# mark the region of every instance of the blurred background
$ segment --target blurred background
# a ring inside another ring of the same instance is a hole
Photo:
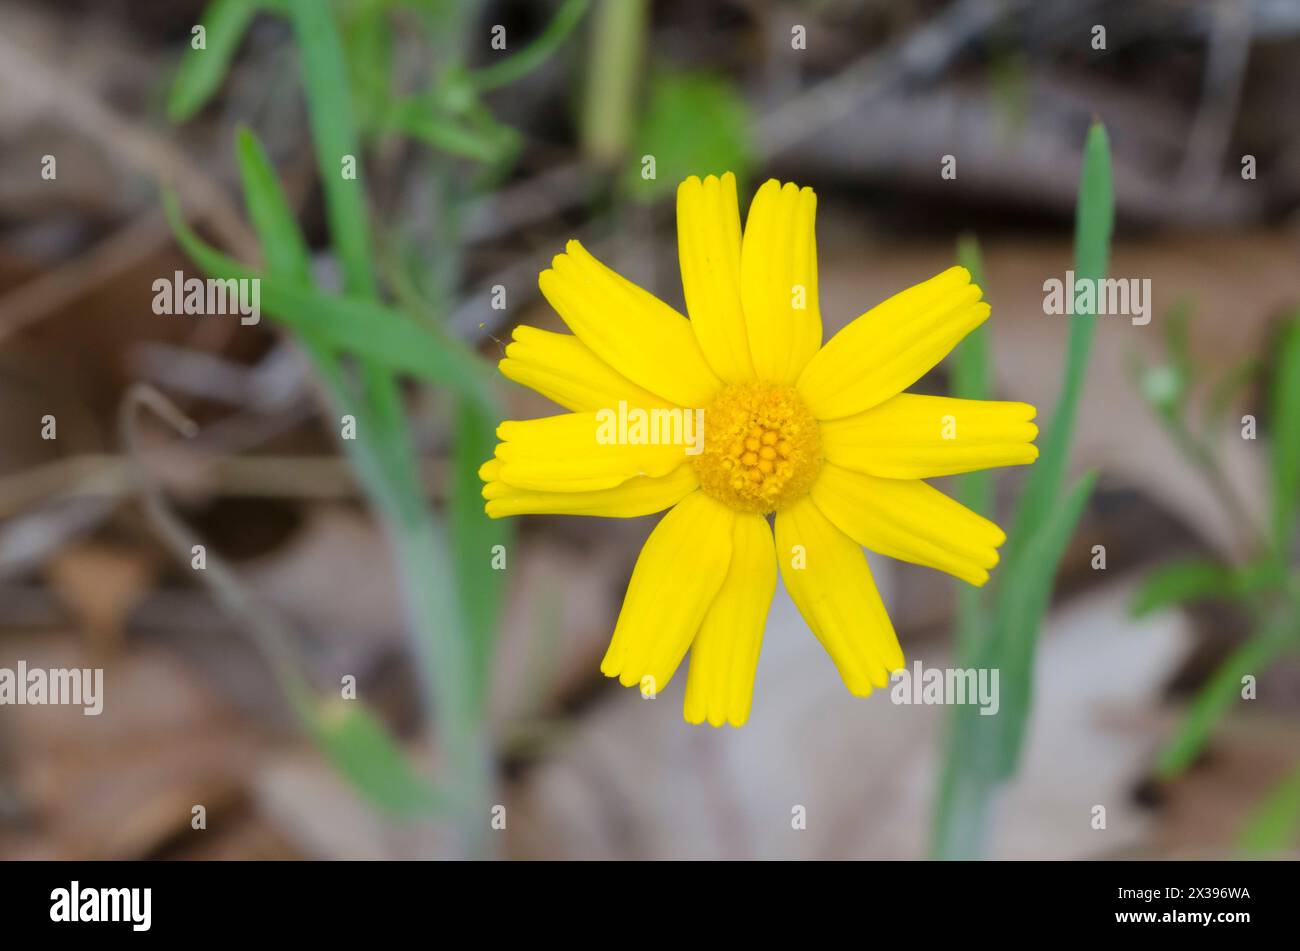
[[[537,291],[536,276],[570,237],[682,310],[672,198],[683,176],[736,171],[743,206],[770,176],[816,188],[822,312],[828,335],[884,298],[953,264],[960,235],[977,238],[992,312],[987,339],[991,396],[1036,403],[1044,423],[1060,389],[1070,321],[1043,314],[1043,281],[1069,270],[1084,139],[1094,116],[1110,131],[1117,217],[1110,274],[1152,281],[1151,323],[1100,319],[1073,435],[1069,472],[1100,475],[1064,557],[1032,660],[1033,703],[1019,765],[980,813],[981,855],[1001,858],[1216,857],[1256,850],[1295,855],[1300,818],[1300,673],[1294,521],[1300,363],[1290,364],[1300,288],[1300,4],[1286,0],[926,0],[536,0],[1,0],[0,5],[0,667],[104,667],[104,714],[52,706],[0,706],[0,855],[10,858],[918,858],[941,853],[937,797],[949,752],[946,709],[851,697],[782,589],[771,609],[750,723],[741,730],[686,726],[680,712],[684,673],[650,703],[597,670],[635,557],[657,517],[619,521],[539,516],[486,525],[473,471],[491,452],[493,419],[551,415],[554,406],[491,372],[515,323],[563,329]],[[953,663],[959,583],[925,567],[871,560],[909,662]],[[192,257],[199,240],[264,274],[261,321],[155,314],[153,281],[205,273]],[[999,472],[992,515],[1006,523],[1026,474]],[[198,425],[188,440],[155,419],[160,395]],[[344,413],[384,439],[340,440]],[[941,365],[913,389],[949,393],[950,371]],[[500,544],[505,570],[484,570]]]

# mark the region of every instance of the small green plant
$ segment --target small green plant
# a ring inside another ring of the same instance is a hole
[[[1259,526],[1225,474],[1212,448],[1213,435],[1229,424],[1228,412],[1238,394],[1263,376],[1263,361],[1250,357],[1205,387],[1194,383],[1208,375],[1191,355],[1188,340],[1192,311],[1190,303],[1180,302],[1167,316],[1163,360],[1151,364],[1135,358],[1133,366],[1137,388],[1193,468],[1206,480],[1241,535],[1242,560],[1234,563],[1207,557],[1188,557],[1153,570],[1135,594],[1131,611],[1139,617],[1168,606],[1211,599],[1232,605],[1250,622],[1252,633],[1219,666],[1194,697],[1184,720],[1160,751],[1154,768],[1158,778],[1169,779],[1181,774],[1204,749],[1218,723],[1240,699],[1253,695],[1254,683],[1272,664],[1300,649],[1300,574],[1296,571],[1294,550],[1300,487],[1300,312],[1283,320],[1278,337],[1263,423],[1271,437],[1267,523]],[[1278,847],[1292,841],[1300,815],[1300,785],[1293,776],[1278,787],[1243,833],[1242,844],[1254,849]],[[1255,418],[1242,416],[1242,434],[1254,437]]]
[[[263,266],[255,270],[208,246],[190,229],[172,193],[163,194],[164,205],[178,242],[209,277],[260,279],[263,310],[290,330],[308,356],[336,417],[355,417],[356,438],[340,440],[393,547],[416,664],[441,770],[433,786],[413,767],[385,727],[360,701],[345,701],[312,691],[292,669],[276,671],[311,735],[337,768],[373,805],[397,816],[437,816],[458,833],[457,852],[483,854],[493,779],[484,708],[504,573],[491,569],[492,554],[507,542],[506,526],[483,515],[476,470],[491,448],[500,408],[487,367],[439,323],[451,304],[451,281],[435,288],[432,299],[407,296],[401,308],[387,304],[377,266],[376,233],[369,210],[364,162],[367,143],[397,133],[417,138],[442,155],[465,161],[489,182],[513,161],[520,137],[495,119],[482,99],[485,93],[518,80],[555,52],[587,9],[588,0],[567,0],[537,39],[485,69],[471,70],[456,55],[443,58],[424,90],[400,94],[393,79],[391,16],[398,11],[420,22],[432,49],[458,49],[453,37],[461,13],[454,4],[388,0],[214,0],[204,13],[206,48],[187,50],[170,93],[167,112],[174,122],[188,121],[215,95],[249,24],[258,13],[282,17],[290,26],[297,51],[327,218],[331,252],[341,273],[341,289],[327,291],[313,279],[312,256],[264,147],[250,128],[238,132],[236,149],[245,205],[258,238]],[[438,386],[452,439],[447,511],[439,516],[427,503],[399,382],[410,377]],[[450,166],[440,162],[433,173],[446,193],[457,190]],[[445,258],[458,261],[458,234],[443,230]]]
[[[1031,469],[1012,520],[1001,564],[989,590],[970,588],[959,593],[956,654],[958,667],[1000,669],[1001,709],[996,717],[982,717],[975,706],[955,705],[949,721],[943,768],[932,828],[931,855],[946,859],[977,858],[983,853],[991,804],[998,790],[1016,771],[1032,705],[1033,669],[1039,628],[1048,607],[1055,574],[1095,483],[1095,472],[1088,472],[1066,487],[1066,468],[1096,321],[1095,315],[1078,315],[1071,320],[1062,388],[1040,443],[1041,456]],[[1076,213],[1075,270],[1080,279],[1099,280],[1106,275],[1114,213],[1109,144],[1104,127],[1097,121],[1086,139]],[[986,328],[981,328],[957,348],[952,369],[953,396],[989,399]],[[960,499],[975,510],[987,513],[992,503],[992,485],[984,472],[961,477]],[[959,261],[984,286],[978,247],[969,237],[959,244]]]

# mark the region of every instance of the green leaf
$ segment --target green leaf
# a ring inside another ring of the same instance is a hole
[[[187,121],[199,112],[220,86],[243,36],[259,9],[268,5],[260,0],[213,0],[204,11],[200,21],[205,31],[205,49],[195,49],[189,42],[169,94],[166,110],[170,120],[179,123]]]
[[[1165,315],[1161,322],[1163,329],[1166,349],[1174,365],[1180,369],[1185,376],[1192,376],[1195,368],[1191,357],[1190,344],[1190,328],[1195,306],[1190,298],[1183,297],[1178,299]]]
[[[236,136],[236,153],[246,205],[265,259],[268,277],[307,286],[312,283],[310,251],[263,146],[249,128],[240,126]]]
[[[999,759],[1004,777],[1014,773],[1028,718],[1037,630],[1046,611],[1058,566],[1094,483],[1091,475],[1080,480],[1061,503],[1065,474],[1097,318],[1090,314],[1071,317],[1063,384],[1052,417],[1040,442],[1040,457],[1030,469],[1014,518],[999,576],[993,623],[992,663],[1008,669],[1002,679],[1003,709],[998,718],[1005,725]],[[1075,267],[1077,279],[1102,281],[1107,270],[1114,215],[1114,199],[1109,145],[1104,126],[1094,121],[1085,143],[1076,212]]]
[[[543,63],[555,53],[585,13],[591,0],[566,0],[540,35],[520,52],[499,62],[470,74],[470,80],[479,90],[486,91],[516,82]]]
[[[373,119],[382,114],[391,97],[391,70],[394,58],[394,43],[393,30],[390,24],[388,4],[385,0],[364,0],[345,7],[340,11],[343,43],[351,81],[351,88],[362,130],[373,131]]]
[[[406,756],[383,723],[359,702],[338,700],[318,711],[312,722],[313,733],[318,743],[341,774],[372,803],[394,816],[407,817],[427,814],[438,809],[444,802],[430,784],[412,769]]]
[[[1210,395],[1207,410],[1207,423],[1211,429],[1216,429],[1221,423],[1226,412],[1258,378],[1261,370],[1261,361],[1257,355],[1250,355],[1235,364],[1227,370],[1214,385]]]
[[[1271,790],[1265,800],[1249,817],[1239,837],[1240,848],[1247,851],[1272,853],[1288,851],[1294,848],[1300,835],[1300,767],[1297,767]]]
[[[509,127],[498,123],[471,122],[464,116],[442,113],[431,95],[423,94],[406,98],[394,104],[385,120],[386,128],[401,131],[451,155],[489,164],[499,163],[516,152],[520,141],[518,133]]]
[[[389,369],[452,387],[457,392],[476,402],[489,415],[500,412],[491,380],[481,361],[461,343],[413,322],[404,315],[373,300],[331,296],[306,287],[262,276],[260,285],[261,307],[271,317],[309,338],[323,340],[331,350],[347,352],[375,362]],[[163,192],[164,208],[178,243],[207,275],[222,278],[256,278],[258,273],[228,258],[202,241],[185,222],[172,192]]]
[[[347,292],[355,296],[374,296],[375,290],[368,216],[364,198],[360,149],[354,126],[348,83],[348,68],[330,4],[314,0],[286,0],[299,47],[305,92],[332,243],[338,253]],[[345,157],[351,159],[355,177],[346,179],[343,174]]]
[[[316,743],[338,771],[372,804],[395,816],[423,815],[437,809],[442,802],[427,782],[415,773],[403,752],[382,722],[359,703],[342,701],[325,708],[301,700],[296,704]],[[310,252],[263,147],[252,132],[245,128],[237,133],[237,156],[246,204],[267,261],[267,272],[277,282],[311,288]],[[368,410],[353,397],[334,358],[315,334],[303,335],[303,343],[337,409],[365,415]],[[371,491],[390,499],[395,496],[373,454],[377,449],[369,426],[361,426],[364,438],[344,444]]]
[[[696,72],[659,71],[651,80],[648,108],[634,140],[637,160],[629,164],[623,183],[633,197],[644,202],[653,202],[674,193],[678,183],[689,176],[734,172],[742,189],[753,163],[748,106],[731,81],[722,76]],[[643,169],[640,158],[649,154],[655,159],[655,178],[647,180],[642,177]]]
[[[1204,746],[1212,730],[1234,702],[1241,698],[1242,678],[1247,675],[1257,677],[1284,651],[1295,646],[1297,621],[1283,615],[1231,654],[1198,693],[1187,716],[1174,736],[1165,745],[1157,758],[1156,773],[1163,778],[1171,778],[1182,772],[1196,757]]]
[[[959,638],[958,655],[964,664],[1000,668],[1001,709],[996,717],[981,717],[966,708],[955,708],[950,718],[942,776],[932,827],[931,854],[940,858],[977,858],[987,835],[987,823],[997,786],[1014,772],[1022,746],[1032,702],[1032,681],[1039,626],[1050,602],[1051,589],[1063,554],[1093,487],[1096,473],[1085,474],[1062,498],[1066,467],[1096,320],[1094,315],[1071,318],[1062,388],[1052,418],[1040,443],[1041,456],[1029,471],[996,580],[992,617]],[[1085,145],[1076,216],[1075,271],[1079,278],[1101,279],[1106,273],[1113,220],[1113,193],[1108,139],[1100,123],[1092,124]]]
[[[951,390],[954,397],[978,400],[988,399],[990,395],[988,345],[988,323],[971,332],[958,346],[951,362]],[[959,476],[955,497],[974,512],[991,515],[994,498],[993,474],[988,471],[978,471]],[[970,646],[982,624],[982,590],[960,582],[957,589],[959,643]],[[987,297],[980,246],[974,235],[964,235],[958,241],[957,262],[971,273],[972,281],[983,288]]]
[[[1046,522],[1062,488],[1076,421],[1078,407],[1096,325],[1096,316],[1089,314],[1070,317],[1068,346],[1062,386],[1054,411],[1040,441],[1040,457],[1030,469],[1004,555],[1003,575],[1018,560],[1021,550],[1030,540],[1033,528]],[[1106,275],[1114,216],[1114,201],[1109,143],[1104,127],[1094,122],[1087,137],[1076,211],[1075,250],[1075,280],[1101,281]]]
[[[1202,558],[1188,558],[1161,566],[1145,578],[1134,595],[1130,609],[1134,617],[1141,617],[1166,606],[1196,599],[1233,596],[1237,589],[1237,577],[1234,568]]]
[[[999,761],[1000,778],[1009,778],[1015,771],[1031,711],[1034,665],[1039,629],[1049,604],[1053,584],[1062,558],[1096,482],[1096,471],[1091,471],[1078,480],[1025,547],[1025,557],[1001,579],[993,620],[995,636],[990,642],[993,655],[986,658],[985,666],[1001,666],[1001,706],[996,720],[1002,725]]]
[[[1286,551],[1295,527],[1297,507],[1300,502],[1300,314],[1290,319],[1283,333],[1272,388],[1272,419],[1270,423],[1273,436],[1272,468],[1273,480],[1273,512],[1274,542],[1279,551]]]
[[[493,565],[499,550],[504,558],[511,532],[508,520],[488,518],[484,509],[481,481],[476,473],[483,462],[492,457],[496,441],[496,416],[484,416],[479,407],[460,399],[455,406],[455,440],[453,448],[450,495],[449,530],[461,603],[465,612],[465,627],[472,646],[479,685],[486,689],[497,629],[503,602],[504,581],[508,572]]]

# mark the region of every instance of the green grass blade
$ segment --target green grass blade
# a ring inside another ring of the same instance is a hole
[[[1058,565],[1094,481],[1086,477],[1071,491],[1064,510],[1060,502],[1082,389],[1096,325],[1096,314],[1072,316],[1062,388],[1053,415],[1042,440],[1040,457],[1030,469],[1011,530],[999,576],[993,623],[995,662],[1010,669],[1002,678],[1003,697],[1010,691],[1011,703],[1004,702],[998,720],[1004,725],[999,756],[1003,776],[1014,773],[1030,710],[1031,683],[1038,628],[1046,611]],[[1114,198],[1108,138],[1102,124],[1094,122],[1086,139],[1076,213],[1075,248],[1076,280],[1101,281],[1106,275],[1114,216]]]
[[[259,0],[214,0],[205,9],[199,23],[205,28],[205,49],[196,49],[188,44],[169,94],[166,109],[169,119],[177,124],[187,121],[199,112],[220,86],[244,34],[260,7],[266,6]]]
[[[982,851],[988,816],[997,786],[1015,772],[1032,704],[1032,680],[1038,631],[1050,601],[1051,589],[1063,554],[1095,483],[1095,473],[1088,473],[1064,494],[1065,472],[1095,327],[1095,315],[1072,317],[1062,386],[1052,418],[1040,443],[1040,458],[1030,469],[995,579],[996,589],[986,638],[975,643],[972,635],[958,642],[962,663],[1001,669],[999,715],[983,718],[960,709],[953,712],[932,830],[931,855],[943,858],[974,858]],[[1077,279],[1100,280],[1106,273],[1114,214],[1113,191],[1108,140],[1101,123],[1093,123],[1086,140],[1076,214],[1075,267]]]
[[[391,108],[385,122],[387,128],[401,131],[451,155],[488,164],[500,162],[516,150],[518,144],[516,131],[505,126],[485,125],[477,127],[468,123],[463,117],[451,116],[439,112],[437,104],[428,96],[421,95],[408,98],[397,103]]]
[[[415,772],[385,725],[358,701],[340,701],[325,708],[312,707],[303,709],[314,739],[342,776],[373,804],[392,815],[405,816],[431,813],[441,802],[427,781]],[[246,127],[237,133],[237,157],[246,205],[266,260],[267,274],[275,281],[309,288],[311,283],[310,252],[262,144]],[[365,408],[356,404],[336,360],[319,339],[309,334],[300,337],[338,412],[355,412],[361,420],[361,439],[342,442],[369,488],[391,493],[385,480],[377,477],[381,467],[373,457],[374,446],[365,423]]]
[[[990,399],[988,343],[988,323],[970,333],[958,346],[951,364],[951,390],[954,397],[978,400]],[[969,650],[982,624],[982,590],[960,582],[957,588],[959,654]],[[956,481],[955,497],[973,511],[988,516],[992,513],[994,497],[993,474],[987,470],[961,475]],[[974,236],[966,235],[959,239],[957,251],[958,264],[970,271],[973,281],[987,292],[980,246]]]
[[[1200,753],[1214,728],[1235,701],[1241,699],[1242,677],[1249,675],[1258,677],[1277,657],[1296,644],[1297,619],[1285,616],[1275,621],[1232,653],[1216,671],[1195,697],[1189,712],[1173,737],[1163,747],[1157,759],[1156,774],[1163,778],[1171,778],[1182,772]]]
[[[1243,850],[1252,852],[1279,853],[1294,849],[1300,836],[1300,767],[1297,767],[1276,786],[1248,819],[1239,837],[1239,844]]]
[[[1272,471],[1273,479],[1273,514],[1274,542],[1279,552],[1286,552],[1295,527],[1297,507],[1300,502],[1300,314],[1290,319],[1283,333],[1272,389],[1272,419],[1270,423],[1273,435]]]
[[[487,415],[500,412],[491,379],[482,363],[464,345],[409,320],[405,315],[372,300],[337,297],[263,276],[261,280],[261,307],[268,315],[308,338],[324,341],[331,350],[348,352],[396,371],[448,386],[478,404]],[[190,229],[181,214],[173,194],[164,192],[163,204],[177,241],[205,273],[220,278],[258,278],[258,273],[211,248]]]
[[[504,582],[511,564],[507,561],[504,571],[493,566],[497,551],[509,558],[510,520],[490,519],[484,511],[481,482],[476,471],[494,453],[497,417],[484,416],[478,407],[462,399],[455,406],[455,442],[453,447],[449,520],[450,541],[455,557],[458,583],[466,613],[466,628],[471,641],[479,684],[486,687],[503,600]]]
[[[1015,772],[1032,705],[1034,661],[1039,628],[1047,610],[1058,567],[1094,487],[1097,473],[1093,471],[1080,478],[1049,517],[1047,523],[1035,533],[1015,571],[1003,577],[995,611],[996,653],[989,666],[1001,666],[1001,708],[996,719],[1001,726],[999,769],[1001,778],[1009,778]]]
[[[951,388],[953,396],[968,399],[990,399],[990,388],[988,360],[988,322],[969,334],[958,346],[954,354],[951,366]],[[981,287],[984,293],[984,299],[988,301],[988,290],[984,273],[981,248],[976,237],[968,234],[959,239],[957,249],[957,263],[971,273],[972,281]],[[958,481],[961,486],[974,485],[973,475],[988,476],[987,471],[964,476]]]
[[[250,129],[242,127],[237,131],[236,142],[237,160],[247,209],[257,235],[265,262],[267,275],[274,280],[307,286],[312,284],[310,251],[263,146]]]
[[[1231,567],[1207,559],[1192,557],[1171,562],[1156,569],[1143,580],[1133,597],[1130,610],[1134,617],[1143,617],[1163,607],[1200,598],[1232,596],[1238,591],[1237,574]]]
[[[430,814],[444,806],[445,801],[426,780],[413,770],[404,752],[381,721],[358,701],[337,700],[317,713],[312,724],[313,736],[341,773],[366,799],[386,812],[397,817],[410,817]]]
[[[538,67],[554,54],[567,38],[587,10],[590,0],[565,0],[542,33],[520,52],[491,66],[481,69],[470,74],[470,81],[481,91],[487,91],[513,83]]]
[[[1062,490],[1085,375],[1096,325],[1096,315],[1077,315],[1066,319],[1070,320],[1068,346],[1062,387],[1053,413],[1040,442],[1040,457],[1030,469],[1004,554],[1004,576],[1018,560],[1020,550],[1030,542],[1033,528],[1044,525]],[[1085,143],[1082,172],[1076,210],[1075,249],[1075,280],[1101,281],[1106,275],[1114,216],[1114,200],[1109,144],[1104,126],[1094,121]]]
[[[312,132],[332,242],[340,258],[345,290],[353,296],[373,296],[376,289],[359,142],[356,135],[348,84],[349,72],[330,4],[316,0],[287,0],[287,8],[297,37]],[[355,164],[355,178],[343,178],[343,157],[351,156]]]

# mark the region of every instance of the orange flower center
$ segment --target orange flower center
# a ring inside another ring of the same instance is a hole
[[[820,468],[822,460],[819,429],[815,418],[793,387],[779,384],[747,383],[727,386],[704,412],[704,447],[692,463],[704,493],[737,511],[763,514],[774,512],[807,494]]]

